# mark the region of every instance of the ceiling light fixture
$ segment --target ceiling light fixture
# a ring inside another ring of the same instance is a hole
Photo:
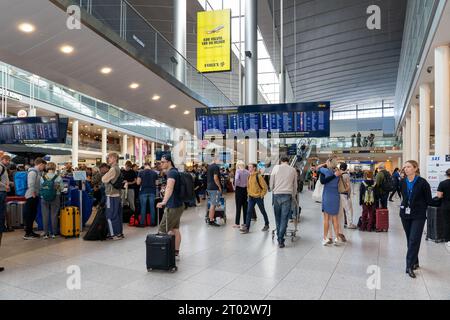
[[[434,109],[434,106],[432,105],[431,104],[430,109]]]
[[[154,95],[152,98],[152,100],[156,101],[160,99],[160,96],[158,95]]]
[[[136,89],[139,88],[140,85],[137,83],[131,83],[129,87],[132,89]]]
[[[190,114],[190,111],[186,110],[184,113],[184,115],[186,115]]]
[[[35,26],[29,23],[21,23],[18,27],[19,30],[25,33],[31,33],[35,31]]]
[[[65,54],[69,54],[73,53],[74,49],[75,48],[69,45],[64,45],[60,47],[60,51]]]
[[[99,71],[103,74],[110,74],[112,71],[113,70],[109,67],[104,67]]]
[[[174,109],[178,106],[174,104],[173,104],[169,106],[170,109]]]

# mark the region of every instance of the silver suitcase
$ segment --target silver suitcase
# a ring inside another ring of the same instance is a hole
[[[25,203],[26,202],[20,201],[13,201],[7,203],[6,221],[8,228],[12,228],[16,229],[23,228],[23,214]]]

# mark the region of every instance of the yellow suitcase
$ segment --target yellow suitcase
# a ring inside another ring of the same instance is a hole
[[[61,236],[63,236],[67,238],[72,237],[80,237],[80,218],[81,220],[79,209],[78,207],[70,206],[61,209],[60,214],[60,232]]]

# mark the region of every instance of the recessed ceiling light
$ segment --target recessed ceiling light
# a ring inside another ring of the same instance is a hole
[[[152,100],[156,101],[160,99],[160,96],[158,95],[154,95],[152,98]]]
[[[70,54],[74,51],[74,47],[73,47],[69,45],[63,45],[62,47],[61,45],[60,51],[66,54]]]
[[[183,113],[186,115],[190,114],[190,111],[187,110]]]
[[[112,69],[109,67],[104,67],[99,71],[103,74],[108,74],[112,72]]]
[[[112,132],[109,132],[109,134],[112,134]]]
[[[169,106],[170,109],[174,109],[178,106],[174,104],[173,104]]]
[[[432,105],[429,107],[432,109],[435,107]]]
[[[139,88],[140,85],[137,83],[131,83],[129,87],[132,89],[136,89]]]
[[[29,23],[21,23],[18,27],[19,30],[25,33],[31,33],[35,31],[35,26]]]

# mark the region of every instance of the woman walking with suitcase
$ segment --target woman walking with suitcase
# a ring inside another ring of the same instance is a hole
[[[422,236],[427,216],[427,208],[432,202],[432,198],[430,185],[424,178],[420,177],[419,165],[415,160],[410,160],[405,163],[404,168],[406,176],[401,184],[402,200],[400,208],[400,215],[407,241],[406,272],[411,278],[416,278],[414,271],[419,268],[419,262],[418,258]]]
[[[437,195],[441,200],[442,198],[442,203],[441,207],[443,211],[443,214],[447,221],[446,225],[445,223],[445,229],[446,227],[445,233],[447,240],[450,240],[450,221],[449,223],[450,217],[450,169],[446,170],[446,175],[447,179],[441,182],[440,183],[437,190]],[[450,247],[450,241],[448,241],[446,245]]]

